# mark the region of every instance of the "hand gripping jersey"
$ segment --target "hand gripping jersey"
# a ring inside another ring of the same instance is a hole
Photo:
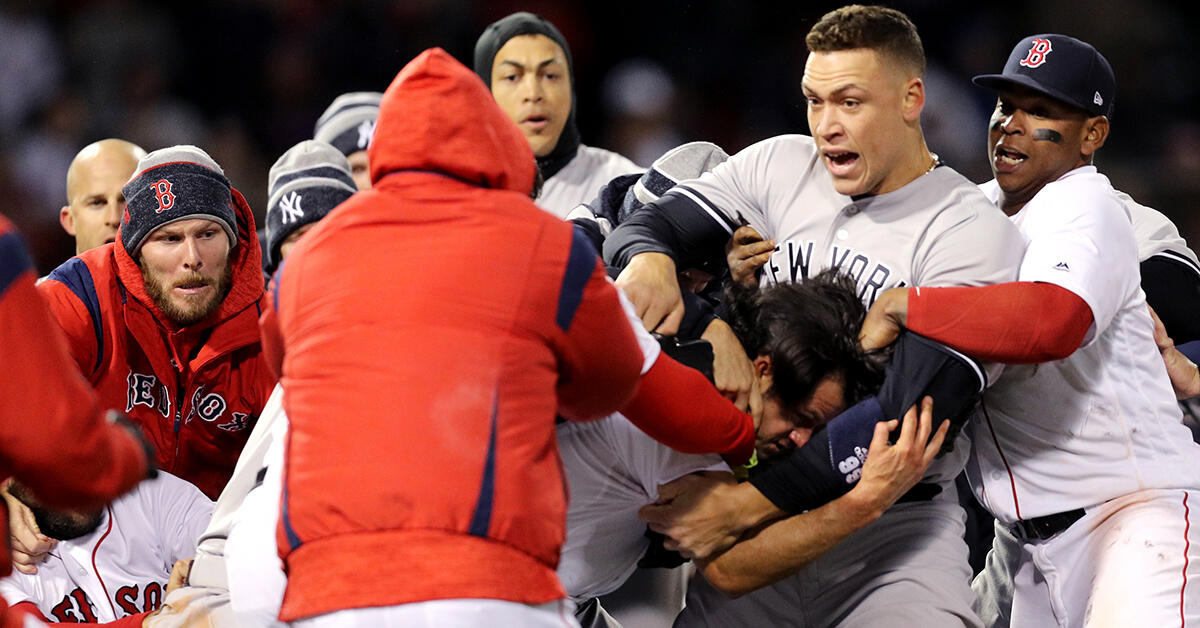
[[[13,605],[33,605],[44,620],[64,623],[103,623],[153,611],[161,605],[172,568],[176,561],[193,557],[196,538],[207,524],[212,511],[212,503],[194,486],[167,473],[160,473],[156,479],[144,481],[133,490],[109,504],[97,529],[79,538],[59,542],[35,575],[15,573],[0,581],[0,591]]]
[[[224,486],[255,421],[276,380],[262,358],[258,322],[263,294],[260,253],[251,210],[239,193],[233,191],[240,240],[230,253],[229,263],[233,266],[232,287],[216,313],[198,323],[182,329],[167,319],[150,298],[138,264],[125,249],[121,240],[83,253],[59,266],[37,286],[67,337],[74,364],[95,389],[102,405],[124,411],[139,425],[156,450],[159,467],[197,485],[210,499],[216,497]]]
[[[909,285],[980,285],[1013,280],[1025,245],[1016,228],[968,181],[948,167],[937,167],[894,192],[855,200],[837,193],[810,137],[791,135],[768,139],[745,149],[697,179],[683,182],[654,204],[659,214],[636,214],[615,230],[604,245],[607,262],[621,267],[636,253],[651,251],[672,254],[679,269],[724,258],[724,244],[739,225],[748,224],[778,245],[762,273],[762,282],[801,281],[827,268],[837,268],[855,278],[861,299],[869,306],[882,290]],[[948,622],[978,625],[972,613],[961,510],[952,500],[951,490],[932,500],[901,504],[809,565],[802,574],[837,574],[830,578],[795,576],[732,601],[709,587],[697,587],[677,625],[752,626],[779,622],[782,607],[796,625],[828,625],[839,620],[920,625]],[[967,448],[963,444],[933,463],[924,481],[948,485],[964,464]],[[669,224],[670,242],[656,236],[655,220]],[[811,608],[816,612],[797,617],[795,608]],[[864,569],[862,560],[870,551],[871,561]],[[912,589],[905,582],[924,582]]]
[[[1088,303],[1095,321],[1082,347],[1067,359],[1042,365],[1009,367],[985,395],[986,414],[979,411],[969,475],[980,501],[1004,523],[1097,504],[1127,493],[1153,488],[1192,488],[1200,481],[1200,448],[1191,442],[1152,337],[1153,328],[1139,284],[1137,243],[1122,205],[1108,181],[1091,166],[1084,166],[1047,185],[1012,219],[1029,241],[1019,280],[1050,282],[1068,289]]]
[[[605,256],[610,265],[622,266],[635,254],[648,251],[667,252],[676,258],[677,268],[693,266],[705,259],[724,258],[724,244],[739,225],[747,223],[778,246],[763,270],[761,282],[802,281],[828,268],[836,268],[856,279],[863,302],[869,306],[882,290],[909,285],[935,286],[984,285],[1013,279],[1023,251],[1023,240],[1003,214],[971,183],[948,167],[937,167],[894,192],[855,200],[837,193],[811,138],[797,134],[766,139],[741,151],[697,179],[680,183],[655,204],[678,237],[675,243],[662,243],[642,229],[637,214],[615,231],[604,244]],[[966,456],[965,446],[933,463],[926,481],[951,480],[961,469]]]

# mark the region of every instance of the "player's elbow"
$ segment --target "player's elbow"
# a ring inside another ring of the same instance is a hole
[[[704,577],[713,587],[730,599],[736,599],[753,591],[763,585],[754,581],[751,574],[741,572],[735,569],[731,569],[720,560],[716,560],[700,567]]]

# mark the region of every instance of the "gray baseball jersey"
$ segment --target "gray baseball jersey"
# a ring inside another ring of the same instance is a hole
[[[645,170],[619,154],[599,148],[580,145],[577,155],[556,174],[546,180],[541,192],[534,202],[541,208],[561,218],[565,218],[570,211],[580,204],[588,202],[595,198],[601,188],[615,177]]]
[[[891,193],[855,199],[837,193],[810,136],[786,135],[755,143],[699,178],[681,183],[658,203],[678,237],[673,253],[681,267],[713,255],[723,256],[723,246],[737,226],[747,223],[778,246],[762,273],[762,282],[802,281],[828,268],[837,268],[855,278],[862,300],[869,306],[883,290],[903,286],[980,285],[1014,280],[1024,251],[1024,239],[1006,217],[969,181],[948,167],[938,167]],[[831,606],[813,607],[813,614],[798,613],[795,606],[836,591],[860,591],[851,598],[883,623],[887,608],[905,609],[914,625],[940,625],[946,621],[977,626],[972,615],[962,509],[952,499],[949,487],[965,462],[968,447],[964,443],[936,462],[924,481],[943,484],[943,499],[899,505],[818,560],[805,573],[819,577],[794,576],[731,602],[698,589],[681,619],[683,625],[769,625],[780,618],[778,605],[785,602],[789,625],[830,625],[848,617]],[[617,229],[605,245],[606,260],[620,265],[641,251],[664,250],[642,234]],[[920,587],[897,586],[909,581],[929,583]],[[924,572],[922,565],[935,566],[936,576]]]

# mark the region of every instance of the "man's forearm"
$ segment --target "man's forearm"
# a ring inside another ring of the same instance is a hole
[[[836,545],[848,536],[881,516],[883,510],[860,498],[857,493],[853,492],[812,511],[780,520],[757,529],[723,553],[700,566],[706,579],[725,594],[736,597],[776,582],[791,575]]]

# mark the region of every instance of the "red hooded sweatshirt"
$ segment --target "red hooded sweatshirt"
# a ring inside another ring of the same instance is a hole
[[[373,189],[356,193],[302,238],[278,272],[263,327],[271,362],[280,364],[285,406],[290,421],[278,541],[289,579],[280,617],[286,621],[344,609],[454,598],[488,598],[538,605],[565,596],[554,572],[565,532],[566,492],[555,437],[555,413],[577,420],[599,418],[623,407],[635,390],[643,357],[604,269],[587,238],[531,202],[535,160],[523,135],[499,108],[477,76],[440,49],[433,48],[406,65],[385,93],[370,153]]]
[[[156,449],[159,467],[198,486],[211,499],[216,499],[232,473],[235,462],[276,380],[262,357],[258,319],[264,294],[260,252],[252,212],[240,193],[232,189],[239,241],[229,254],[233,270],[231,289],[216,312],[198,323],[182,328],[170,321],[149,297],[139,266],[122,245],[120,235],[115,242],[85,252],[59,266],[38,287],[68,339],[70,352],[81,372],[96,389],[102,406],[120,409],[137,422]]]
[[[50,507],[93,509],[133,487],[146,473],[146,460],[141,445],[124,427],[104,421],[94,393],[72,365],[65,342],[34,287],[35,272],[23,241],[6,218],[0,215],[0,482],[14,475]],[[22,614],[6,610],[4,601],[0,598],[0,628],[24,625]],[[0,578],[12,572],[7,546],[0,550]],[[0,507],[0,530],[8,531],[7,508]]]

